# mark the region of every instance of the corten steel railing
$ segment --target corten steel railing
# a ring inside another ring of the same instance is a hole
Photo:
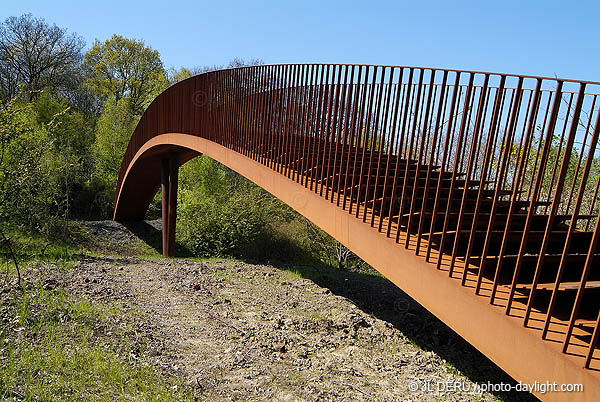
[[[142,145],[160,133],[183,132],[208,139],[272,169],[302,185],[431,263],[431,269],[441,270],[460,285],[473,288],[473,292],[525,326],[538,329],[543,340],[562,343],[565,354],[581,355],[584,367],[599,368],[600,234],[600,150],[597,142],[600,132],[600,83],[491,73],[408,67],[306,64],[258,66],[216,71],[195,76],[168,89],[151,104],[138,125],[124,157],[117,193],[117,201],[126,170]]]

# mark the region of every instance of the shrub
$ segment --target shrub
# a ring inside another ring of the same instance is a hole
[[[193,255],[204,257],[215,257],[232,256],[263,260],[276,260],[284,262],[320,263],[341,268],[354,268],[362,265],[362,261],[338,242],[279,200],[233,171],[205,156],[200,156],[181,168],[179,194],[178,241]]]
[[[290,211],[284,204],[269,195],[263,190],[246,180],[241,180],[238,175],[208,157],[202,156],[185,165],[181,170],[181,177],[179,191],[178,234],[179,240],[193,255],[206,257],[211,256],[242,256],[256,258],[261,258],[267,244],[271,242],[272,225],[289,217]]]

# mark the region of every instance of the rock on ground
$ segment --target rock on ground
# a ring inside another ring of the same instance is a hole
[[[62,280],[73,291],[96,301],[117,305],[134,318],[136,337],[144,340],[155,364],[172,373],[182,376],[209,401],[252,401],[257,400],[308,401],[494,401],[496,397],[488,393],[454,392],[444,393],[409,389],[412,383],[422,384],[457,383],[469,389],[475,384],[434,352],[423,350],[391,323],[366,313],[349,299],[338,295],[293,271],[270,266],[231,261],[208,263],[182,259],[168,260],[157,259],[96,257],[85,259],[70,270]],[[397,314],[412,319],[411,313],[401,300],[396,302]],[[348,286],[361,286],[354,278]]]

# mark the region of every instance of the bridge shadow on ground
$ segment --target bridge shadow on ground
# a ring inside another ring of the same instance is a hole
[[[413,343],[425,351],[432,351],[452,365],[458,371],[475,383],[508,383],[516,386],[516,381],[446,325],[399,288],[376,271],[370,268],[359,270],[347,270],[330,267],[317,260],[304,258],[301,266],[280,261],[293,259],[284,257],[281,247],[274,260],[266,261],[262,258],[240,258],[247,263],[268,263],[276,268],[295,272],[332,292],[349,300],[366,313],[390,323],[399,330]],[[160,253],[162,249],[162,238],[160,221],[128,222],[124,224],[132,233]],[[492,393],[506,402],[530,402],[539,401],[534,395],[524,392],[511,391]],[[190,257],[192,253],[180,244],[176,244],[176,257]],[[291,250],[289,243],[282,250],[289,251],[291,255],[299,255],[298,250]]]
[[[122,223],[129,231],[157,252],[157,253],[162,254],[162,233],[161,220],[143,221],[126,221]],[[176,249],[175,254],[179,257],[191,257],[192,253],[182,245],[176,242]]]
[[[514,386],[518,383],[490,360],[394,284],[370,268],[358,271],[345,270],[317,264],[306,265],[272,264],[277,268],[296,272],[322,287],[328,288],[333,294],[344,297],[352,302],[364,312],[390,323],[404,334],[410,341],[426,351],[433,351],[472,381],[478,383],[509,383]],[[539,401],[535,396],[526,392],[510,391],[492,393],[506,402]]]

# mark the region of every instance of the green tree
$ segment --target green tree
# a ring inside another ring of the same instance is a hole
[[[173,69],[175,68],[170,68],[168,72],[168,80],[170,85],[171,85],[184,80],[193,76],[193,73],[188,69],[184,67],[182,67],[178,70]]]
[[[44,92],[33,106],[36,116],[37,123],[42,127],[54,121],[54,127],[48,134],[51,145],[49,162],[53,167],[54,174],[49,178],[54,192],[53,196],[56,209],[69,216],[76,217],[87,217],[90,213],[94,197],[90,188],[90,181],[93,170],[93,160],[91,149],[94,142],[94,121],[75,109],[70,107],[68,101]]]
[[[269,248],[269,236],[270,226],[286,218],[289,213],[289,208],[257,186],[246,180],[221,164],[206,156],[201,156],[185,164],[180,170],[178,228],[178,237],[182,244],[196,256],[225,256],[240,255],[256,257],[266,252],[260,248]]]
[[[49,162],[50,158],[51,140],[49,132],[55,125],[54,120],[43,126],[36,124],[36,117],[31,103],[21,104],[13,100],[5,104],[0,103],[0,221],[9,222],[34,228],[39,228],[47,224],[52,202],[50,179],[53,173],[53,168]]]
[[[122,159],[131,135],[139,119],[131,110],[127,99],[125,98],[118,100],[111,98],[106,103],[103,111],[96,124],[95,137],[95,141],[92,148],[95,164],[95,178],[99,180],[109,191],[114,191]]]
[[[140,115],[152,99],[151,95],[156,95],[157,88],[165,85],[165,71],[160,57],[159,52],[146,45],[141,40],[129,39],[115,34],[109,39],[102,43],[97,40],[89,51],[85,54],[84,65],[90,76],[84,84],[103,100],[114,98],[117,103],[123,99],[127,99],[128,105],[132,113]]]
[[[26,91],[21,94],[27,94],[30,100],[34,99],[39,91],[45,89],[50,89],[54,91],[75,90],[79,85],[79,68],[82,57],[82,50],[85,44],[81,38],[74,34],[67,34],[66,30],[59,28],[55,25],[50,25],[40,18],[35,18],[30,14],[25,14],[19,17],[10,17],[0,24],[0,97],[5,103],[17,95],[21,84]]]
[[[58,153],[63,153],[67,150],[77,158],[83,160],[89,165],[91,158],[89,154],[90,148],[94,141],[94,134],[93,132],[94,122],[75,109],[71,108],[69,102],[48,93],[43,93],[33,106],[39,124],[45,125],[54,120],[58,123],[51,134],[52,136],[54,150]]]

